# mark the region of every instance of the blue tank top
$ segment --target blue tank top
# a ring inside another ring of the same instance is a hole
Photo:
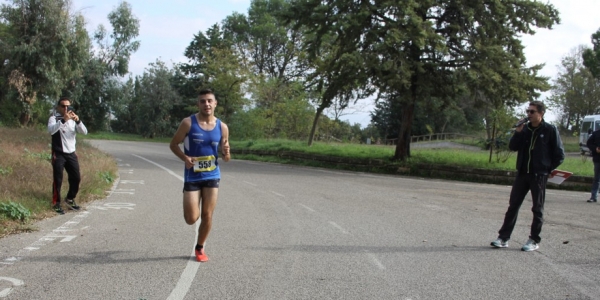
[[[184,182],[192,182],[208,180],[220,179],[220,170],[218,164],[218,154],[217,150],[222,137],[221,126],[221,121],[217,118],[215,127],[209,131],[203,130],[199,125],[195,114],[191,116],[191,126],[189,131],[184,140],[184,154],[194,158],[195,165],[190,169],[184,168]]]

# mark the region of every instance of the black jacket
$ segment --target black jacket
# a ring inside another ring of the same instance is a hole
[[[600,153],[596,153],[596,147],[600,147],[600,130],[596,130],[589,136],[587,141],[586,144],[593,158],[593,162],[597,163],[600,162]]]
[[[540,124],[537,128],[533,128],[530,123],[525,126],[521,132],[515,132],[511,138],[509,144],[509,149],[513,151],[518,151],[517,157],[516,168],[519,173],[529,173],[546,175],[559,166],[564,160],[564,148],[557,129],[554,125],[549,124],[542,120]]]

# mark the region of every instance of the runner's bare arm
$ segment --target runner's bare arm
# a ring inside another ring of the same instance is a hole
[[[221,122],[221,129],[222,133],[221,144],[221,149],[223,157],[223,161],[228,162],[231,158],[230,151],[229,138],[229,134],[228,127],[225,123]]]
[[[189,169],[193,166],[193,161],[191,157],[186,156],[180,147],[179,144],[183,142],[191,127],[191,120],[188,116],[188,118],[183,119],[179,126],[179,127],[172,139],[170,143],[170,148],[173,153],[183,161],[185,162],[185,167]]]

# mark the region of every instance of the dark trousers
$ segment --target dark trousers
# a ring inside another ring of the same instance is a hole
[[[53,152],[52,155],[53,179],[53,189],[52,204],[55,205],[60,203],[61,188],[63,179],[63,170],[66,170],[68,176],[69,188],[66,198],[74,200],[79,190],[79,185],[81,180],[80,169],[77,156],[75,152],[69,153]]]
[[[505,240],[509,240],[516,223],[519,210],[528,192],[531,191],[533,206],[532,205],[533,219],[531,227],[530,238],[534,240],[538,244],[541,240],[540,235],[543,223],[543,216],[545,197],[545,192],[548,175],[526,174],[518,174],[516,177],[512,187],[509,203],[509,207],[505,215],[504,223],[499,231],[499,238]]]
[[[600,186],[600,162],[594,162],[594,178],[591,191],[591,195],[590,199],[592,199],[597,200],[598,190],[599,192]]]

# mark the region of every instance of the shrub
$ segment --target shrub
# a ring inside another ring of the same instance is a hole
[[[10,201],[7,203],[4,202],[0,203],[0,214],[1,214],[13,220],[19,220],[23,222],[27,220],[31,216],[31,212],[21,204]]]

